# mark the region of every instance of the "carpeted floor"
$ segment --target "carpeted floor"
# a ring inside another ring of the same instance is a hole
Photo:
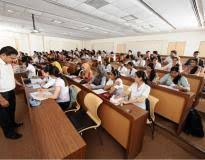
[[[148,127],[146,131],[144,139],[144,144],[141,153],[135,158],[149,158],[162,159],[166,158],[173,159],[188,159],[203,158],[202,156],[197,154],[197,152],[191,152],[190,147],[182,143],[174,136],[173,136],[165,130],[159,127],[156,128],[155,137],[153,141],[151,138],[151,133]],[[18,130],[24,135],[22,139],[16,141],[5,139],[2,132],[0,128],[0,158],[21,158],[19,159],[28,158],[39,158],[37,150],[33,145],[33,136],[31,133],[31,128],[27,111],[27,106],[24,102],[23,95],[17,95],[17,111],[16,113],[18,121],[24,121],[24,126]],[[91,130],[83,134],[83,137],[87,143],[87,147],[86,158],[96,158],[94,159],[103,158],[116,158],[123,159],[125,156],[125,150],[116,142],[113,139],[108,133],[101,128],[100,130],[100,134],[104,143],[101,145],[99,137],[96,133],[95,130]]]

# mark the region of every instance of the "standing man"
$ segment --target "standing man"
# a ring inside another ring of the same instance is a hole
[[[19,86],[19,82],[15,81],[14,74],[11,64],[16,60],[18,54],[17,50],[12,47],[8,46],[4,47],[0,50],[0,125],[6,138],[13,139],[18,139],[22,137],[23,136],[14,130],[24,124],[22,123],[16,123],[15,120],[15,112],[16,104],[15,91],[14,91],[16,82]]]

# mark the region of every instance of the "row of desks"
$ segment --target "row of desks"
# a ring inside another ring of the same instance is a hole
[[[100,107],[99,110],[98,114],[102,122],[102,126],[117,142],[123,146],[126,151],[126,157],[129,158],[135,158],[136,156],[141,150],[143,143],[143,139],[146,126],[146,121],[148,116],[148,112],[132,104],[127,105],[123,105],[122,107],[114,105],[107,99],[100,95],[95,94],[93,91],[80,84],[72,79],[71,79],[67,77],[68,83],[71,84],[75,85],[82,89],[80,93],[79,92],[78,102],[82,105],[80,106],[84,106],[84,104],[83,99],[86,94],[91,92],[96,95],[103,99],[103,102]]]

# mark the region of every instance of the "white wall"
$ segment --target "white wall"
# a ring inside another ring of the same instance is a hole
[[[8,45],[12,46],[18,50],[18,51],[22,51],[27,53],[30,55],[34,54],[33,53],[33,51],[43,51],[56,50],[60,50],[64,49],[69,50],[77,48],[81,49],[83,46],[83,41],[77,40],[66,39],[62,38],[50,37],[40,35],[28,34],[17,33],[9,32],[0,32],[0,48]]]
[[[154,51],[152,50],[157,50],[162,54],[167,54],[168,43],[171,42],[181,41],[185,41],[186,42],[186,46],[184,54],[188,56],[192,55],[193,51],[198,50],[199,48],[200,41],[205,41],[205,31],[196,31],[194,32],[189,32],[171,33],[155,35],[136,36],[130,37],[125,37],[117,38],[103,39],[87,41],[84,42],[84,47],[90,49],[94,49],[93,45],[94,46],[101,46],[101,48],[105,48],[105,43],[106,45],[111,44],[109,45],[114,47],[110,50],[113,50],[115,53],[117,50],[117,44],[126,44],[126,50],[132,49],[134,51],[142,51],[143,53],[147,50]],[[96,49],[100,49],[100,47],[98,48],[94,48]],[[110,49],[111,48],[106,49],[109,51]]]

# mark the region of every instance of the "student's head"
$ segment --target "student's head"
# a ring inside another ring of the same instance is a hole
[[[153,51],[153,55],[156,56],[158,55],[158,51]]]
[[[153,70],[154,70],[154,64],[153,63],[149,63],[146,68],[147,71],[150,72]]]
[[[170,56],[177,56],[177,51],[175,50],[173,50],[170,52]]]
[[[174,65],[178,64],[179,60],[179,57],[175,56],[173,56],[172,59],[173,66]]]
[[[154,64],[157,64],[158,60],[158,58],[157,57],[153,57],[152,61],[153,61]]]
[[[53,66],[51,65],[47,65],[41,70],[42,74],[43,77],[49,77],[47,76],[52,75],[53,70]]]
[[[10,46],[6,46],[6,47],[1,48],[0,53],[0,58],[6,63],[10,64],[14,62],[17,58],[18,53],[16,49]]]
[[[146,56],[150,56],[150,51],[146,51]]]
[[[144,71],[140,70],[136,72],[135,81],[137,83],[141,83],[142,82],[147,83],[147,77]]]
[[[198,59],[194,58],[192,60],[191,58],[190,65],[193,67],[197,66],[198,62]]]
[[[198,58],[199,54],[199,51],[195,51],[193,54],[194,57],[197,58]]]
[[[112,80],[116,80],[117,78],[121,78],[119,77],[121,76],[119,71],[116,69],[115,69],[111,71],[111,75],[110,76]]]
[[[28,64],[32,63],[32,58],[29,56],[26,56],[22,57],[22,59],[23,64],[25,64],[27,68]]]
[[[175,78],[180,74],[179,69],[179,67],[177,66],[175,66],[171,68],[170,73],[171,77]]]
[[[120,66],[124,66],[124,63],[121,59],[120,64]]]
[[[78,70],[82,69],[81,64],[79,63],[77,63],[76,68]]]
[[[133,62],[128,62],[127,67],[129,69],[130,69],[134,66]]]

